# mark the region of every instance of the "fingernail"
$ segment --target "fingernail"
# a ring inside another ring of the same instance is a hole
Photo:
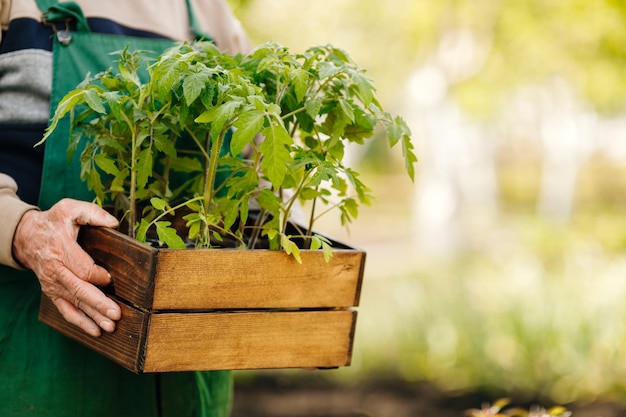
[[[115,329],[115,325],[112,321],[106,320],[102,320],[100,323],[100,327],[104,330],[110,333],[111,331],[112,333]]]
[[[119,310],[111,308],[112,309],[108,309],[106,313],[106,316],[112,320],[118,320],[121,318],[121,314]]]

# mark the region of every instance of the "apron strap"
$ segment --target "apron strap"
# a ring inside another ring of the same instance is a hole
[[[191,0],[186,0],[188,13],[189,23],[192,32],[196,40],[205,40],[212,41],[213,39],[211,36],[204,32],[202,30],[198,22],[192,5]]]
[[[91,32],[86,19],[79,5],[72,1],[59,3],[58,0],[36,0],[38,7],[41,10],[46,21],[51,22],[73,18],[77,20],[77,31]],[[212,37],[202,30],[195,13],[191,0],[186,0],[190,28],[194,37],[198,40],[213,40]]]
[[[37,4],[42,12],[43,19],[48,22],[52,22],[71,19],[77,20],[77,30],[83,32],[91,32],[86,19],[79,5],[72,1],[59,3],[54,0],[37,0]]]

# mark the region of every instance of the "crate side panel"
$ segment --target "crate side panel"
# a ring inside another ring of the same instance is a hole
[[[161,372],[199,370],[304,368],[330,368],[350,365],[351,360],[353,332],[357,312],[348,309],[327,311],[271,312],[200,313],[188,314],[169,313],[153,314],[147,345],[145,372]]]
[[[114,291],[117,296],[143,309],[150,309],[152,305],[155,266],[157,250],[128,237],[121,233],[111,229],[92,227],[83,227],[79,236],[79,242],[83,248],[94,260],[97,264],[103,266],[112,275]]]
[[[321,251],[301,251],[302,263],[298,263],[293,257],[281,251],[257,250],[246,251],[228,250],[197,250],[192,251],[160,251],[158,255],[158,268],[155,278],[155,291],[153,305],[154,310],[173,309],[247,309],[270,308],[343,308],[357,305],[363,273],[365,253],[357,250],[336,250],[328,263]]]
[[[149,318],[148,314],[135,309],[123,303],[118,302],[122,310],[122,318],[117,322],[116,330],[112,333],[102,332],[101,336],[96,338],[88,335],[77,327],[69,323],[64,319],[48,296],[42,295],[39,314],[39,321],[53,328],[64,335],[94,350],[135,373],[141,373],[145,356],[146,329]]]

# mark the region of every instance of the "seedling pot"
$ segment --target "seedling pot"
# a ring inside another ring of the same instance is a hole
[[[49,298],[41,296],[40,321],[136,373],[149,373],[200,370],[306,368],[332,368],[350,365],[365,258],[365,252],[333,241],[333,257],[327,263],[322,251],[301,250],[302,264],[283,251],[259,249],[249,250],[221,249],[158,249],[142,243],[112,229],[83,227],[78,241],[95,262],[110,271],[114,285],[106,290],[122,307],[122,317],[113,333],[94,338],[64,320]]]

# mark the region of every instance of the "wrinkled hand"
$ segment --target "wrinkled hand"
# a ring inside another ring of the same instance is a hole
[[[118,223],[116,219],[101,208],[94,204],[70,199],[63,199],[47,211],[32,210],[25,213],[17,227],[13,242],[14,257],[26,267],[34,271],[40,282],[43,293],[49,297],[66,320],[93,336],[99,336],[102,329],[108,332],[115,331],[115,322],[121,318],[121,308],[96,287],[109,285],[112,279],[106,270],[96,265],[94,261],[76,242],[80,226],[85,225],[116,227]]]

